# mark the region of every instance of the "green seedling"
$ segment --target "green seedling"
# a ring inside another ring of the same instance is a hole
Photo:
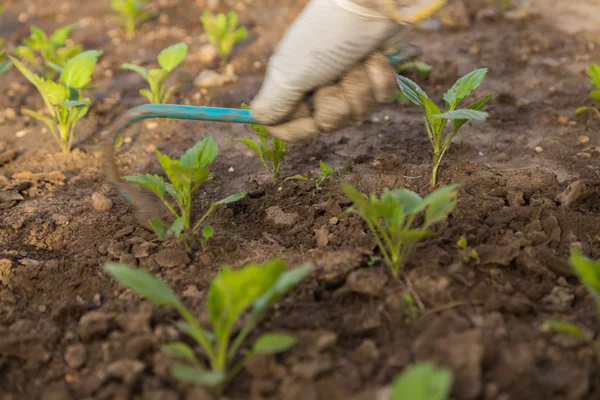
[[[273,137],[271,146],[268,142],[270,135],[262,125],[258,124],[250,124],[251,127],[259,138],[259,143],[249,139],[240,138],[236,140],[241,142],[253,151],[258,156],[274,183],[278,183],[280,178],[279,175],[281,163],[286,154],[285,150],[287,146],[287,143],[277,138]],[[240,106],[244,109],[249,109],[248,105],[244,103]]]
[[[594,113],[600,120],[600,66],[593,62],[588,71],[588,74],[593,84],[594,88],[589,95],[589,99],[593,100],[596,104],[596,106],[588,106],[580,107],[576,110],[576,114],[578,115],[589,112]]]
[[[186,56],[188,51],[188,47],[186,43],[181,42],[170,46],[161,51],[158,56],[158,62],[161,68],[147,70],[140,66],[128,63],[121,64],[121,68],[135,72],[142,76],[149,85],[150,90],[144,89],[140,90],[140,94],[148,99],[151,104],[162,104],[167,103],[170,98],[180,85],[173,86],[168,89],[165,86],[166,81],[173,70],[178,67]]]
[[[592,260],[584,256],[577,248],[571,250],[570,265],[579,279],[586,287],[591,294],[596,304],[597,313],[600,317],[600,260]],[[569,322],[558,320],[547,320],[541,326],[541,330],[547,332],[558,332],[572,336],[591,346],[600,355],[600,341],[595,340],[590,334],[584,331],[581,327]]]
[[[444,220],[455,207],[457,202],[457,185],[448,186],[437,190],[424,199],[412,191],[405,189],[385,190],[379,199],[374,193],[367,197],[348,184],[344,182],[342,188],[347,197],[354,203],[346,212],[357,214],[363,218],[372,233],[383,258],[395,277],[397,276],[411,250],[421,241],[436,234],[430,228],[436,223]],[[413,227],[416,218],[421,212],[425,214],[424,222],[417,228]]]
[[[205,329],[166,284],[145,271],[128,267],[120,264],[108,264],[106,269],[119,283],[127,287],[154,304],[176,310],[184,320],[177,324],[178,329],[188,335],[201,347],[203,357],[199,360],[194,349],[184,342],[171,343],[162,347],[162,351],[182,362],[172,369],[172,373],[175,378],[195,385],[218,386],[221,390],[238,373],[249,360],[258,355],[281,353],[293,347],[297,341],[294,337],[286,334],[268,333],[259,336],[245,353],[241,351],[243,345],[264,315],[266,310],[297,285],[313,268],[311,264],[305,264],[295,269],[287,270],[286,264],[278,259],[262,264],[250,264],[238,270],[233,270],[227,266],[223,267],[211,283],[207,298],[207,311],[211,330]]]
[[[160,164],[170,181],[168,184],[161,176],[148,174],[124,177],[123,179],[147,189],[151,191],[160,198],[175,218],[174,222],[170,224],[158,218],[153,218],[149,221],[159,240],[166,240],[173,237],[181,238],[189,253],[193,250],[193,237],[209,215],[220,206],[236,202],[245,197],[245,193],[236,194],[211,204],[208,209],[192,227],[192,205],[194,192],[214,176],[207,170],[218,154],[218,147],[212,138],[208,137],[199,142],[185,153],[178,161],[162,153],[157,148],[156,153]],[[214,232],[205,231],[205,226],[202,231],[203,235],[201,242],[204,246]],[[167,195],[176,203],[177,209],[171,205]]]
[[[91,50],[81,53],[68,61],[60,75],[59,83],[45,79],[35,74],[16,58],[9,56],[16,67],[38,90],[42,97],[51,117],[26,109],[22,110],[28,115],[46,124],[52,133],[55,140],[64,153],[68,153],[72,146],[75,127],[78,121],[86,115],[91,104],[91,100],[82,96],[81,92],[91,80],[92,75],[99,56],[102,55],[100,51]]]
[[[442,368],[438,369],[432,363],[424,362],[408,368],[392,383],[390,400],[447,400],[449,398],[453,383],[453,375],[448,369]]]
[[[205,226],[204,226],[201,233],[202,237],[200,239],[203,251],[205,251],[207,247],[208,240],[214,235],[214,230],[212,226],[208,225],[207,225]]]
[[[407,314],[405,318],[405,324],[409,325],[416,319],[420,316],[421,312],[414,298],[409,292],[403,294],[403,301],[407,309]]]
[[[397,73],[403,75],[409,73],[416,72],[421,80],[426,80],[432,72],[433,67],[425,62],[417,61],[408,61],[400,64],[397,68]]]
[[[227,14],[220,13],[216,16],[206,11],[201,17],[201,21],[209,41],[219,52],[222,62],[226,63],[229,59],[230,54],[236,44],[247,37],[249,31],[244,27],[238,28],[239,17],[237,13],[232,11]]]
[[[471,249],[468,244],[468,242],[466,236],[461,236],[461,238],[457,241],[457,245],[463,252],[464,253],[463,260],[466,264],[473,261],[478,262],[479,260],[478,252],[474,249]]]
[[[315,181],[316,190],[321,192],[323,182],[331,175],[335,173],[335,170],[328,166],[321,159],[320,166],[321,174],[314,177],[309,180]],[[310,178],[305,177],[301,175],[294,175],[283,180],[282,185],[287,181],[292,180],[308,181]]]
[[[477,88],[481,85],[488,69],[478,69],[459,79],[443,97],[446,104],[446,112],[442,113],[440,109],[416,83],[401,75],[396,75],[399,86],[406,97],[413,103],[417,105],[423,110],[426,129],[433,148],[433,164],[431,181],[433,187],[437,182],[437,173],[443,157],[455,136],[463,125],[470,120],[487,120],[487,112],[482,111],[493,95],[491,94],[477,100],[463,109],[455,109],[459,104]],[[453,120],[453,131],[444,141],[444,130],[449,120]]]
[[[156,12],[147,9],[148,0],[111,0],[111,8],[118,14],[113,17],[113,19],[124,27],[129,35],[134,34],[137,27],[142,23],[152,18],[156,15]]]
[[[22,63],[31,67],[38,73],[42,75],[48,80],[54,80],[58,74],[62,72],[68,61],[82,52],[84,48],[80,45],[66,45],[66,44],[72,33],[76,29],[76,25],[67,25],[56,30],[49,36],[42,30],[36,27],[32,26],[30,36],[24,39],[22,45],[13,50],[13,56],[19,59]]]

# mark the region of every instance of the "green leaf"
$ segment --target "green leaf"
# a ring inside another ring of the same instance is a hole
[[[231,195],[219,201],[213,203],[212,206],[215,207],[224,205],[236,202],[242,199],[246,196],[246,193],[241,193],[237,194]]]
[[[429,226],[440,221],[441,221],[447,217],[449,213],[453,211],[456,206],[457,202],[457,197],[456,192],[450,192],[445,195],[433,201],[431,201],[426,211],[425,220],[424,226]]]
[[[547,320],[541,325],[540,329],[545,332],[557,332],[569,335],[577,338],[583,341],[588,343],[592,341],[592,338],[579,327],[571,323],[559,320]]]
[[[186,152],[180,159],[182,165],[186,167],[207,168],[215,159],[219,152],[217,144],[211,137],[207,137],[199,142],[193,147],[186,151]]]
[[[580,115],[587,112],[590,112],[595,113],[600,119],[600,111],[593,107],[592,107],[586,106],[588,107],[580,107],[576,109],[576,115]]]
[[[152,92],[158,98],[162,92],[164,84],[166,80],[169,75],[168,71],[161,69],[150,69],[148,72],[148,81]]]
[[[68,91],[61,85],[52,81],[46,81],[41,84],[42,91],[46,96],[52,105],[56,105],[59,103],[64,102],[68,97]]]
[[[72,24],[59,28],[51,35],[50,40],[57,48],[63,46],[72,33],[77,27],[77,24]]]
[[[214,234],[214,230],[212,226],[208,225],[207,225],[203,227],[202,232],[202,237],[207,240],[211,238]]]
[[[187,54],[188,50],[188,47],[186,43],[182,42],[177,44],[172,45],[162,50],[158,56],[158,62],[161,67],[165,70],[170,72],[176,68],[183,60]]]
[[[600,103],[600,90],[592,90],[594,91],[590,92],[589,97],[591,99],[598,103]],[[1,66],[0,69],[1,70]],[[1,74],[1,71],[0,72]]]
[[[426,97],[427,96],[420,95],[422,105],[425,115],[426,122],[430,131],[432,136],[431,140],[435,143],[437,139],[442,133],[446,125],[447,121],[439,117],[440,110],[438,106],[431,100]],[[428,136],[430,133],[428,130]]]
[[[172,96],[181,86],[182,85],[173,85],[175,86],[171,86],[168,90],[166,90],[161,101],[162,104],[167,104],[169,100]]]
[[[391,392],[391,400],[444,400],[448,399],[451,391],[453,380],[452,373],[446,369],[436,369],[432,363],[422,363],[408,368],[393,382]]]
[[[142,89],[138,92],[143,96],[151,103],[153,102],[153,97],[152,92],[146,89]]]
[[[434,115],[435,117],[440,118],[455,120],[477,120],[482,121],[486,120],[488,116],[488,112],[466,109],[461,109],[455,110],[445,112],[440,114]]]
[[[22,111],[27,115],[28,115],[40,121],[45,123],[47,125],[51,132],[55,132],[56,126],[56,122],[51,118],[43,115],[34,111],[27,109],[23,109]]]
[[[127,176],[123,177],[124,180],[135,184],[150,190],[154,193],[160,198],[164,201],[165,197],[165,182],[163,178],[157,175],[144,174],[146,175]]]
[[[192,348],[186,344],[182,342],[178,342],[176,343],[172,343],[161,346],[161,351],[166,354],[174,358],[178,359],[182,361],[186,361],[191,364],[199,363],[194,352]]]
[[[30,83],[32,83],[42,94],[43,92],[42,86],[45,80],[32,72],[23,64],[17,59],[11,56],[9,56],[12,62],[15,66],[23,75]]]
[[[307,181],[309,180],[308,178],[301,175],[294,175],[284,179],[281,183],[282,186],[285,182],[293,180],[303,181]]]
[[[600,307],[600,260],[594,261],[584,256],[577,248],[573,248],[571,252],[569,263],[582,283],[587,287],[594,297],[599,307]]]
[[[280,275],[275,283],[266,293],[255,300],[253,306],[254,310],[254,314],[259,314],[265,309],[286,294],[293,288],[307,275],[315,268],[311,263],[306,263],[298,267],[287,271],[286,271]]]
[[[259,124],[250,124],[250,126],[261,139],[265,139],[269,137],[270,135],[264,126],[263,126]],[[246,110],[250,109],[248,105],[246,103],[242,103],[241,108]],[[284,143],[286,142],[280,141]]]
[[[166,236],[167,238],[171,237],[175,237],[176,238],[180,237],[184,229],[185,225],[185,220],[183,216],[181,216],[176,219],[168,230],[167,229]]]
[[[172,376],[180,381],[196,385],[205,386],[217,386],[225,382],[226,378],[225,374],[221,372],[209,371],[205,371],[197,367],[177,365],[172,368]]]
[[[144,270],[138,269],[134,269],[123,264],[115,263],[107,263],[105,267],[108,273],[112,276],[121,284],[131,289],[139,295],[156,305],[169,307],[179,310],[184,307],[180,300],[171,290],[164,281],[160,280]]]
[[[0,62],[0,75],[4,74],[6,72],[12,67],[12,63],[9,61],[5,61],[7,62]]]
[[[66,101],[60,102],[56,104],[55,105],[66,108],[72,108],[76,107],[89,106],[89,102],[77,100],[68,100],[70,101]]]
[[[198,325],[194,325],[184,321],[178,321],[175,326],[182,332],[193,338],[196,342],[200,344],[205,343],[210,343],[212,340],[212,335],[208,332],[203,329]]]
[[[91,77],[98,59],[98,58],[103,52],[94,50],[90,50],[81,53],[68,61],[60,77],[60,81],[69,87],[79,89],[84,87],[91,81]]]
[[[492,93],[479,99],[466,107],[470,110],[475,110],[479,111],[484,109],[489,100],[493,97],[494,93]],[[468,122],[469,119],[454,119],[454,131],[457,132],[464,124]]]
[[[423,211],[429,206],[435,202],[443,198],[452,198],[457,196],[456,191],[460,186],[460,184],[453,184],[438,189],[423,199],[423,202],[412,212],[417,213]]]
[[[242,143],[252,150],[261,160],[262,161],[264,161],[264,158],[262,150],[259,144],[249,139],[245,139],[241,138],[242,139],[235,139],[239,142]]]
[[[436,235],[436,233],[428,230],[416,229],[417,230],[402,231],[396,233],[397,237],[401,240],[402,245],[407,246],[412,246],[419,243],[425,239]]]
[[[147,82],[148,80],[148,73],[146,69],[140,66],[128,63],[123,63],[120,67],[121,69],[133,71],[137,73],[143,77]]]
[[[423,202],[423,198],[416,193],[407,189],[395,189],[387,192],[392,196],[393,196],[397,204],[401,205],[403,210],[407,215],[411,215],[418,206]]]
[[[257,339],[253,346],[253,350],[252,350],[254,354],[275,354],[284,352],[288,350],[292,347],[296,345],[298,341],[294,336],[283,334],[274,334],[264,334]]]
[[[453,86],[443,97],[447,104],[447,108],[453,109],[466,97],[481,85],[488,71],[487,67],[473,71],[459,79],[457,81]]]
[[[592,81],[592,82],[597,89],[600,89],[600,67],[597,63],[592,63],[588,71],[589,76]]]
[[[405,96],[413,103],[417,105],[422,108],[424,107],[421,96],[428,98],[427,94],[414,82],[407,78],[401,75],[396,74],[397,81],[400,88]]]
[[[152,228],[157,237],[160,241],[164,241],[166,238],[166,232],[168,228],[169,228],[167,223],[161,219],[159,218],[151,218],[149,221],[150,225]]]
[[[321,159],[320,164],[320,168],[322,172],[324,178],[325,178],[335,173],[335,170],[326,165]]]
[[[468,246],[468,242],[466,236],[462,235],[460,238],[457,242],[457,246],[462,250],[467,250]]]

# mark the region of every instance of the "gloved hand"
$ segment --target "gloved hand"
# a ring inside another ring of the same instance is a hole
[[[272,135],[288,142],[295,142],[312,137],[318,132],[331,132],[349,121],[365,117],[375,104],[390,99],[397,89],[393,67],[384,55],[387,49],[394,47],[406,27],[400,22],[413,22],[427,16],[441,7],[445,0],[312,0],[290,28],[278,46],[270,61],[263,86],[250,106],[257,121],[265,126]]]

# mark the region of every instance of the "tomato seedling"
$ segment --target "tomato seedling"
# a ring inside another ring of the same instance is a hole
[[[449,399],[454,379],[451,371],[445,368],[436,368],[435,365],[429,362],[424,362],[412,366],[404,370],[402,374],[392,383],[390,400],[445,400]]]
[[[134,33],[138,25],[152,18],[156,15],[156,12],[148,10],[147,7],[149,0],[111,0],[111,8],[118,14],[112,17],[117,22],[125,28],[127,33],[131,35]]]
[[[230,54],[237,43],[243,40],[247,37],[248,32],[245,27],[238,28],[239,17],[237,13],[232,11],[227,14],[220,13],[216,15],[206,12],[201,17],[201,21],[209,41],[219,52],[222,62],[226,63],[229,59]]]
[[[426,130],[433,148],[433,164],[431,180],[431,187],[437,183],[437,172],[443,157],[455,136],[463,125],[470,120],[487,120],[488,112],[482,111],[493,95],[491,94],[477,100],[463,109],[455,109],[461,102],[477,88],[481,85],[488,69],[477,69],[459,79],[443,97],[445,101],[447,111],[442,113],[440,109],[416,83],[401,75],[396,75],[401,90],[408,99],[423,110]],[[444,141],[444,130],[449,120],[453,120],[453,131]]]
[[[335,170],[328,166],[320,159],[320,166],[321,174],[311,178],[315,183],[316,188],[317,192],[322,190],[322,183],[331,175],[335,173]],[[307,181],[310,179],[301,175],[294,175],[283,180],[282,184],[289,180],[294,180]]]
[[[415,245],[427,238],[436,234],[429,229],[432,225],[445,219],[450,212],[454,210],[457,203],[457,191],[458,185],[452,185],[437,190],[424,199],[416,193],[406,189],[385,190],[379,198],[374,193],[367,197],[347,183],[343,182],[342,188],[347,197],[354,203],[347,211],[361,216],[366,223],[374,237],[383,259],[396,278],[408,255]],[[413,228],[417,216],[422,213],[426,214],[421,227]]]
[[[236,202],[245,197],[245,193],[236,194],[211,204],[208,209],[192,227],[192,205],[194,192],[214,176],[207,170],[218,154],[218,148],[212,137],[207,137],[185,152],[178,161],[162,153],[157,148],[156,153],[160,164],[170,181],[168,184],[161,176],[148,174],[123,177],[126,181],[136,184],[151,191],[160,198],[175,218],[171,225],[159,218],[152,218],[149,222],[160,241],[173,237],[181,238],[189,253],[193,250],[193,237],[209,215],[220,206]],[[203,236],[201,240],[203,247],[214,232],[211,228],[203,227]],[[176,202],[177,209],[172,206],[167,196],[168,195]]]
[[[260,159],[269,175],[275,183],[278,183],[280,178],[279,175],[281,163],[286,154],[285,150],[287,146],[287,143],[277,138],[273,137],[271,146],[268,142],[270,135],[262,125],[258,124],[249,124],[259,138],[259,142],[256,142],[250,139],[240,138],[236,140],[242,143],[252,150]],[[244,103],[240,106],[244,109],[249,109],[248,105]]]
[[[588,106],[580,107],[576,110],[576,114],[578,115],[589,112],[594,113],[600,120],[600,109],[599,111],[600,103],[600,66],[593,62],[588,71],[589,76],[594,88],[590,93],[588,97],[596,103],[596,106]]]
[[[148,99],[151,104],[162,104],[167,103],[171,96],[179,88],[179,84],[166,89],[165,86],[166,81],[173,70],[178,67],[186,56],[188,51],[188,47],[186,43],[182,42],[170,46],[162,50],[158,56],[158,63],[161,68],[147,70],[140,66],[128,63],[121,64],[121,68],[139,73],[149,85],[150,90],[144,89],[140,90],[140,94]]]
[[[91,104],[91,100],[82,96],[81,92],[91,80],[92,75],[101,51],[90,50],[81,53],[68,61],[60,75],[59,83],[45,79],[35,74],[16,58],[9,56],[11,60],[24,77],[37,88],[43,99],[50,117],[27,109],[22,110],[28,115],[40,121],[44,122],[52,133],[56,141],[64,153],[68,153],[71,149],[74,135],[74,129],[78,121],[86,115]]]
[[[267,333],[260,336],[255,340],[251,348],[241,355],[241,347],[264,315],[266,310],[297,285],[313,268],[311,264],[305,264],[297,268],[288,270],[285,261],[275,260],[262,264],[250,264],[240,269],[234,270],[227,266],[223,267],[212,281],[207,295],[207,311],[211,327],[211,331],[204,329],[190,311],[163,281],[140,269],[134,269],[121,264],[113,263],[107,264],[106,269],[119,283],[127,287],[154,304],[176,310],[184,320],[177,324],[178,329],[188,335],[199,345],[209,365],[207,369],[203,360],[199,360],[194,349],[185,342],[170,343],[162,347],[162,351],[182,362],[172,369],[172,374],[175,378],[192,384],[224,387],[243,367],[247,362],[257,355],[281,353],[293,347],[297,341],[295,337],[285,334]],[[238,325],[242,316],[247,316],[240,327]]]

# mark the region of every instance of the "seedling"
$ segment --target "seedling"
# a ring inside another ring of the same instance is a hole
[[[92,50],[81,53],[68,61],[60,76],[59,83],[45,79],[35,74],[16,58],[9,56],[11,60],[20,72],[37,88],[43,99],[50,116],[43,115],[28,109],[22,110],[28,115],[40,121],[44,122],[52,133],[54,138],[64,153],[68,153],[72,146],[75,127],[78,121],[86,115],[91,104],[91,100],[82,96],[81,92],[90,81],[98,58],[102,52]]]
[[[570,261],[570,265],[580,280],[586,287],[591,294],[596,304],[597,309],[597,313],[600,317],[600,260],[594,261],[584,256],[578,249],[574,248],[571,252]],[[591,335],[576,325],[569,322],[558,320],[549,320],[542,323],[541,330],[546,332],[551,331],[563,333],[577,338],[592,347],[600,355],[600,341],[595,340]]]
[[[0,50],[0,76],[2,75],[11,68],[12,64],[8,59],[7,54],[5,50]],[[4,46],[3,45],[3,41],[1,39],[0,41],[0,47]]]
[[[121,68],[135,72],[142,76],[149,85],[151,90],[144,89],[140,90],[140,94],[148,99],[151,104],[162,104],[167,103],[171,96],[179,87],[179,85],[173,86],[168,89],[164,88],[167,79],[173,70],[178,67],[186,56],[188,51],[188,47],[186,43],[182,42],[170,46],[161,51],[158,56],[158,62],[161,68],[147,70],[140,66],[128,63],[121,64]]]
[[[473,261],[478,262],[479,260],[478,252],[476,250],[469,247],[467,239],[465,236],[461,236],[461,238],[457,241],[457,245],[462,251],[464,253],[463,260],[466,264]]]
[[[218,51],[224,64],[228,61],[230,54],[237,42],[244,40],[247,36],[248,32],[245,27],[238,28],[239,17],[237,13],[232,11],[227,14],[220,13],[216,16],[206,11],[200,18],[209,41]]]
[[[199,345],[203,352],[202,361],[197,357],[194,349],[184,342],[171,343],[162,347],[162,351],[183,362],[172,368],[172,375],[177,379],[191,384],[224,387],[243,367],[247,362],[257,355],[282,353],[298,343],[295,337],[285,334],[268,333],[260,336],[255,340],[251,348],[242,355],[241,348],[247,338],[264,315],[266,310],[297,285],[313,268],[311,264],[305,264],[289,271],[284,261],[276,260],[262,264],[250,264],[236,271],[225,265],[211,283],[207,298],[207,309],[211,330],[204,329],[190,311],[164,282],[143,270],[131,268],[121,264],[111,263],[106,266],[107,271],[121,284],[129,288],[152,303],[176,310],[184,320],[177,324],[178,329],[188,335]],[[204,364],[206,359],[208,363],[208,369]]]
[[[453,375],[448,369],[442,368],[438,369],[432,363],[424,362],[407,368],[392,384],[390,400],[445,400],[449,398],[453,383]]]
[[[403,301],[407,309],[407,314],[404,321],[407,325],[411,324],[414,320],[418,318],[421,313],[420,309],[418,307],[414,298],[409,292],[403,294]]]
[[[328,166],[321,160],[320,165],[321,174],[314,177],[310,179],[311,180],[315,182],[317,192],[322,190],[322,183],[331,175],[336,171]],[[301,175],[294,175],[283,180],[282,184],[289,180],[293,180],[308,181],[309,178],[305,177]]]
[[[111,0],[111,8],[118,14],[112,18],[126,29],[126,32],[130,35],[134,34],[137,27],[142,23],[152,18],[156,15],[156,12],[148,10],[147,7],[149,0]]]
[[[420,79],[424,80],[428,78],[432,71],[433,67],[425,62],[417,61],[408,61],[400,64],[397,68],[397,72],[402,75],[407,73],[416,72]]]
[[[594,113],[600,120],[600,66],[593,62],[588,71],[588,74],[595,88],[589,93],[589,99],[593,100],[596,104],[596,106],[587,106],[581,107],[576,110],[576,114],[578,115],[589,112]]]
[[[427,238],[436,234],[429,229],[436,223],[444,220],[455,207],[457,202],[457,185],[448,186],[437,190],[424,199],[412,191],[405,189],[385,190],[379,199],[374,193],[367,197],[345,182],[341,184],[343,191],[354,204],[346,212],[357,214],[363,218],[372,233],[383,259],[396,278],[408,255],[415,245]],[[413,228],[417,216],[423,212],[425,216],[424,221],[421,227]]]
[[[209,225],[205,225],[202,230],[202,236],[200,239],[203,251],[205,251],[207,246],[208,240],[214,235],[214,231],[213,227]]]
[[[260,159],[268,173],[274,182],[275,183],[279,183],[279,175],[281,163],[286,154],[285,150],[287,146],[287,143],[277,138],[273,137],[271,146],[268,142],[270,135],[262,125],[258,124],[250,124],[251,127],[259,138],[259,143],[249,139],[238,138],[237,140],[245,145],[253,151]],[[241,107],[244,109],[250,109],[244,102]]]
[[[193,237],[210,214],[220,206],[236,202],[245,197],[245,193],[236,194],[211,204],[208,209],[192,227],[192,205],[194,192],[214,176],[207,170],[218,154],[218,147],[212,138],[208,137],[199,142],[185,153],[179,160],[173,159],[157,150],[156,152],[159,162],[170,181],[168,184],[161,176],[148,174],[123,177],[126,181],[136,184],[153,192],[160,198],[175,218],[171,225],[159,218],[152,218],[149,222],[157,236],[159,240],[166,240],[173,237],[181,238],[189,253],[193,250]],[[214,231],[203,226],[201,243],[204,247]],[[167,194],[175,201],[177,209],[171,205],[171,201],[167,198]]]
[[[458,80],[454,85],[443,97],[445,101],[447,111],[442,114],[440,109],[416,83],[401,75],[396,75],[399,86],[406,97],[413,103],[417,105],[423,110],[426,129],[433,148],[433,166],[431,180],[431,187],[437,183],[437,172],[444,155],[461,127],[470,120],[487,120],[487,112],[482,111],[493,95],[493,93],[479,99],[464,109],[455,108],[482,83],[488,69],[477,69]],[[449,120],[453,120],[453,129],[451,134],[444,140],[443,136],[444,130]]]

